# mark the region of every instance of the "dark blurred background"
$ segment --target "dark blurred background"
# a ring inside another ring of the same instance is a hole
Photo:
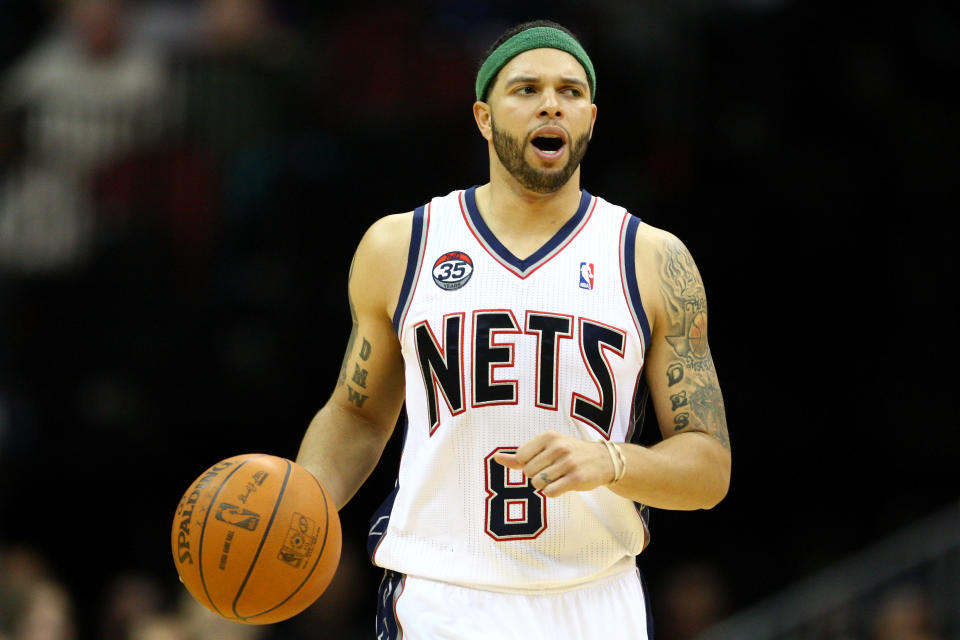
[[[411,210],[433,196],[486,181],[487,152],[471,118],[473,76],[481,53],[508,25],[545,16],[571,26],[591,52],[598,74],[598,126],[581,174],[584,187],[684,239],[703,272],[711,307],[711,342],[724,390],[734,453],[730,496],[709,513],[653,512],[653,542],[641,558],[662,640],[686,639],[946,509],[958,502],[957,317],[956,250],[958,102],[951,90],[960,76],[960,19],[948,3],[854,5],[806,0],[493,1],[316,3],[296,0],[0,0],[0,639],[196,640],[202,638],[371,638],[379,576],[361,552],[369,516],[392,486],[399,448],[395,437],[374,476],[341,514],[347,543],[336,587],[294,621],[266,628],[220,625],[185,603],[169,551],[169,529],[179,496],[203,469],[227,456],[256,451],[294,458],[304,429],[333,388],[350,325],[345,279],[352,249],[370,223],[386,214]],[[803,637],[923,640],[958,637],[960,560],[953,554],[931,583],[917,572],[873,586],[834,626]],[[885,617],[906,610],[918,622],[892,634]],[[946,602],[929,597],[952,583]]]

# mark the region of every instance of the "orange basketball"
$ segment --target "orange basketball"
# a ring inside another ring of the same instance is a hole
[[[224,618],[251,624],[266,624],[288,619],[312,604],[327,588],[337,568],[341,551],[341,529],[338,514],[330,496],[310,472],[291,460],[266,454],[244,454],[225,459],[206,470],[187,490],[176,509],[171,538],[173,557],[182,582],[195,599]]]

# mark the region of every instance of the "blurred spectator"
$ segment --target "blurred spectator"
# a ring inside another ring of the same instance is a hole
[[[161,616],[149,616],[137,621],[131,629],[128,640],[191,640],[187,637],[183,622],[174,615],[163,615]]]
[[[25,607],[21,613],[21,619],[15,627],[13,640],[72,640],[75,636],[71,599],[65,588],[56,582],[44,580],[32,585],[28,592]]]
[[[43,558],[29,548],[16,548],[6,550],[0,549],[0,637],[4,640],[73,640],[76,636],[72,601],[65,588],[50,575]]]
[[[257,640],[264,637],[268,627],[260,625],[249,625],[228,620],[219,616],[199,603],[183,588],[179,602],[178,615],[185,640]],[[159,634],[161,629],[165,629],[166,633],[172,632],[177,633],[177,625],[159,623],[155,621],[146,627],[152,626],[155,633]]]
[[[231,154],[247,146],[281,139],[306,113],[297,90],[308,81],[309,75],[306,71],[311,59],[303,51],[303,43],[294,32],[275,21],[265,0],[203,0],[197,10],[197,23],[194,28],[195,46],[174,56],[174,82],[184,113],[186,132],[190,139],[219,154]]]
[[[727,614],[729,606],[726,588],[717,569],[711,565],[700,563],[690,563],[679,565],[668,574],[653,602],[656,611],[654,617],[657,638],[664,640],[688,640],[696,637]]]
[[[99,640],[130,640],[135,628],[142,629],[145,621],[155,619],[163,610],[163,595],[161,587],[153,577],[139,574],[124,574],[115,577],[109,586],[104,598],[104,608]]]
[[[872,620],[870,631],[870,640],[938,640],[939,636],[935,630],[933,611],[925,593],[917,587],[910,585],[895,588],[882,597],[877,611]]]
[[[158,54],[125,37],[124,4],[123,0],[67,0],[52,31],[25,54],[4,78],[0,92],[0,123],[21,128],[18,132],[0,134],[0,139],[21,141],[20,157],[8,167],[0,182],[0,265],[28,272],[43,272],[72,266],[82,261],[92,242],[92,223],[87,181],[92,170],[117,157],[158,139],[163,130],[165,80],[163,62]]]

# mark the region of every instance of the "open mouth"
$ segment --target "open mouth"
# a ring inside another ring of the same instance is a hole
[[[532,144],[538,149],[547,153],[554,153],[560,150],[564,145],[564,141],[559,136],[549,135],[542,135],[536,137],[532,140]]]
[[[566,138],[562,131],[554,127],[548,127],[555,130],[543,130],[537,133],[531,140],[531,145],[535,154],[542,160],[549,163],[552,163],[559,160],[565,154]]]

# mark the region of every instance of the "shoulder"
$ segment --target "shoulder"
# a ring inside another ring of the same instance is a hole
[[[703,286],[699,272],[691,254],[686,245],[675,235],[668,231],[640,222],[637,230],[634,250],[636,275],[641,297],[646,313],[653,324],[660,324],[667,305],[676,303],[673,299],[678,292],[689,293],[702,290]]]
[[[682,246],[682,242],[675,235],[670,232],[665,230],[640,221],[637,227],[636,242],[638,248],[643,248],[649,253],[670,245],[677,246]]]
[[[413,211],[404,213],[391,214],[378,219],[368,228],[360,242],[360,247],[378,251],[393,252],[401,245],[405,250],[409,243],[412,231]]]
[[[379,270],[398,268],[402,270],[406,263],[412,232],[413,212],[408,212],[397,214],[387,215],[375,221],[366,231],[361,239],[356,251],[355,261],[364,261],[369,260],[379,265]]]
[[[361,305],[364,299],[373,306],[384,310],[391,314],[402,287],[403,277],[405,273],[412,231],[413,212],[406,212],[382,217],[373,223],[364,234],[359,243],[350,268],[350,287],[351,297]]]
[[[641,268],[648,269],[658,272],[662,269],[664,264],[674,260],[679,260],[690,265],[694,269],[696,268],[689,250],[685,244],[675,235],[668,231],[652,226],[641,221],[638,225],[636,236],[635,253],[637,262],[638,276]]]

